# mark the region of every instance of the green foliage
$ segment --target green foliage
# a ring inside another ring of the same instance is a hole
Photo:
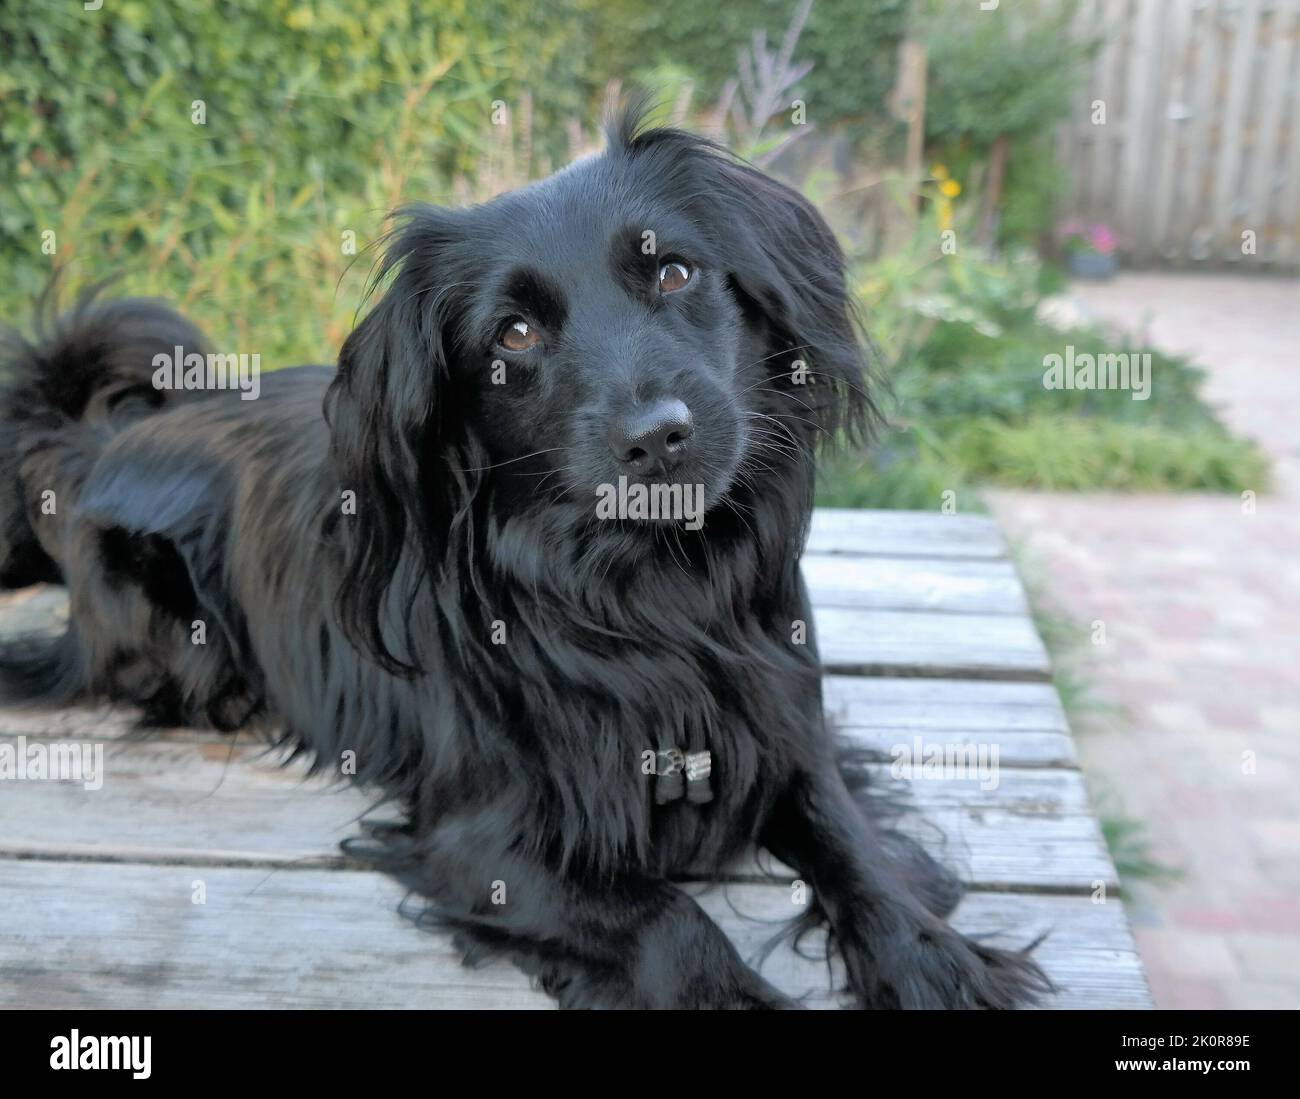
[[[1267,480],[1267,465],[1260,453],[1248,443],[1228,436],[1221,428],[1166,426],[1035,412],[1018,424],[990,418],[975,419],[955,428],[951,442],[968,470],[985,480],[1018,486],[1062,490],[1213,490],[1235,492]]]
[[[982,11],[977,4],[954,5],[943,0],[932,0],[923,6],[918,28],[927,46],[929,60],[926,112],[926,137],[935,144],[966,141],[983,151],[1002,134],[1012,137],[1045,133],[1069,115],[1073,88],[1089,53],[1069,27],[1076,4],[1071,2],[1036,6],[1010,5],[995,11]]]
[[[1230,436],[1200,396],[1204,374],[1186,361],[1088,329],[1057,331],[1037,319],[1045,279],[1028,252],[994,262],[973,249],[942,256],[935,224],[925,221],[910,245],[858,271],[857,284],[883,358],[881,368],[890,388],[887,411],[893,425],[871,451],[828,463],[820,482],[819,499],[827,505],[938,508],[946,491],[955,492],[966,511],[979,484],[1074,490],[1109,489],[1143,491],[1211,490],[1235,493],[1268,484],[1268,462],[1253,444]],[[1065,355],[1068,346],[1078,355],[1107,353],[1150,354],[1149,397],[1139,401],[1131,390],[1045,388],[1046,356]]]
[[[623,71],[653,87],[647,76],[666,64],[689,73],[698,81],[697,100],[714,101],[725,83],[736,74],[738,52],[749,44],[755,31],[764,30],[770,45],[780,43],[797,5],[796,0],[740,0],[724,4],[701,4],[693,0],[661,0],[657,4],[636,0],[608,0],[602,6],[603,20],[599,50],[614,71]],[[879,124],[894,79],[897,49],[906,30],[911,0],[815,0],[798,46],[798,58],[815,66],[798,86],[808,105],[809,119],[821,127],[840,122]]]
[[[189,309],[220,338],[260,350],[268,362],[330,359],[350,324],[371,257],[359,251],[378,237],[388,210],[406,200],[447,200],[454,174],[477,163],[499,135],[490,115],[497,99],[518,113],[527,92],[545,86],[546,95],[534,95],[533,161],[564,159],[566,121],[585,117],[599,82],[585,72],[587,20],[596,0],[567,0],[538,24],[530,0],[442,0],[438,5],[412,5],[406,0],[178,0],[165,4],[117,0],[92,13],[77,5],[12,0],[0,12],[0,41],[6,62],[0,74],[0,253],[6,265],[5,316],[21,316],[56,264],[71,267],[72,282],[86,282],[122,271],[122,291],[161,294]],[[42,254],[42,233],[53,230],[57,253]],[[355,233],[360,263],[344,247],[344,233]]]
[[[935,439],[931,433],[913,428],[901,428],[890,434],[889,441],[867,453],[841,453],[827,459],[818,472],[818,503],[823,506],[840,507],[905,509],[934,511],[942,506],[947,491],[958,491],[957,505],[964,511],[979,512],[984,508],[974,492],[965,490],[963,482],[953,480],[954,465],[941,440]]]
[[[1032,136],[1025,136],[1010,144],[999,210],[998,240],[1004,245],[1037,247],[1047,242],[1051,229],[1058,220],[1061,201],[1068,189],[1066,171],[1060,162],[1053,134],[1049,132]]]
[[[1007,138],[1007,162],[999,200],[998,240],[1004,244],[1038,245],[1054,221],[1065,182],[1054,139],[1055,126],[1068,118],[1087,61],[1096,45],[1070,26],[1077,4],[1072,1],[1035,7],[1005,5],[996,11],[984,12],[975,5],[954,5],[933,0],[919,5],[918,31],[928,47],[929,63],[925,126],[927,141],[935,158],[946,164],[954,177],[966,183],[982,178],[993,141]]]

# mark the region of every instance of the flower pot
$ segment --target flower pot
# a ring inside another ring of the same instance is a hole
[[[1068,254],[1066,266],[1069,274],[1080,278],[1102,280],[1111,278],[1118,269],[1118,259],[1114,253],[1104,254],[1088,251],[1075,251]]]

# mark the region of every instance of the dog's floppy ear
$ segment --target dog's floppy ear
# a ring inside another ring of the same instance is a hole
[[[711,150],[701,158],[712,183],[707,192],[714,207],[713,221],[722,229],[719,241],[733,285],[746,308],[759,312],[769,327],[773,366],[790,378],[781,384],[816,422],[825,441],[841,430],[854,441],[863,438],[875,415],[868,393],[868,352],[855,320],[855,310],[847,284],[844,256],[832,231],[812,204],[795,190],[748,165]],[[803,371],[791,365],[804,362]]]
[[[710,233],[741,306],[765,324],[768,332],[766,354],[777,388],[787,391],[793,412],[791,430],[804,431],[794,424],[810,425],[823,442],[842,432],[852,441],[863,441],[877,415],[868,393],[867,341],[859,333],[853,301],[848,290],[844,257],[832,231],[811,203],[793,189],[758,170],[713,141],[672,127],[642,128],[646,117],[645,100],[637,100],[610,119],[606,129],[611,154],[647,159],[651,175],[669,197],[684,196],[692,221]]]
[[[412,675],[421,669],[402,608],[427,574],[424,546],[439,496],[452,488],[438,467],[446,444],[443,430],[449,396],[447,277],[443,275],[442,254],[451,241],[451,214],[422,205],[401,211],[401,226],[393,235],[375,282],[394,276],[381,300],[347,338],[340,353],[338,371],[325,398],[325,413],[330,429],[330,457],[341,494],[339,526],[345,546],[345,571],[340,583],[337,608],[341,627],[353,643],[394,674]],[[406,650],[400,657],[392,649],[400,637]],[[415,555],[405,549],[410,539],[417,539]]]

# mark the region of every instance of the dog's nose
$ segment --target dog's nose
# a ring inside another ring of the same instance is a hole
[[[692,416],[686,405],[679,400],[665,399],[651,403],[613,421],[605,437],[616,460],[640,475],[646,475],[658,469],[666,471],[679,465],[684,458],[693,430]]]

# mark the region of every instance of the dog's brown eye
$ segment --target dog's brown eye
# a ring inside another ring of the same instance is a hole
[[[666,262],[659,268],[659,287],[661,291],[666,293],[678,290],[685,286],[689,281],[692,275],[692,268],[684,262],[675,260]]]
[[[535,328],[521,318],[515,318],[505,325],[498,337],[498,342],[508,350],[517,351],[529,350],[540,342],[540,335]]]

